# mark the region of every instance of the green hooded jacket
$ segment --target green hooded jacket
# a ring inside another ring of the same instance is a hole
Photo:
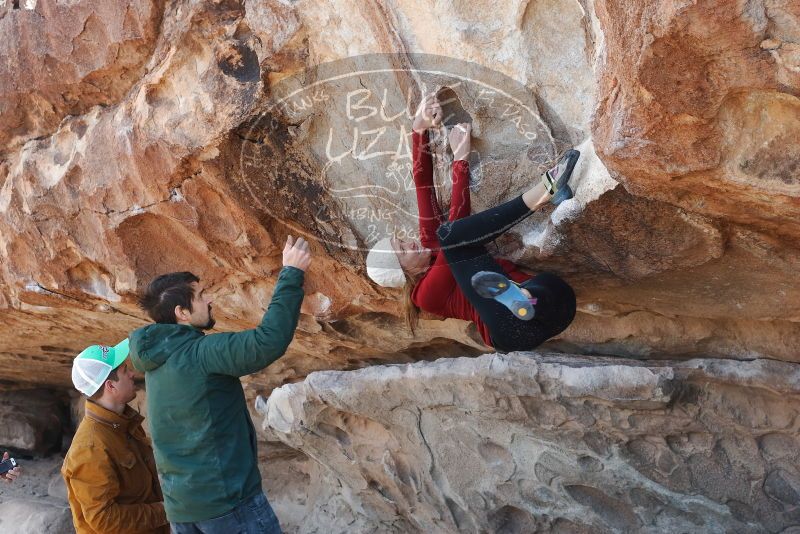
[[[224,515],[245,500],[263,490],[257,462],[256,436],[239,378],[263,369],[283,355],[294,335],[304,294],[302,288],[305,272],[293,267],[285,267],[281,270],[270,304],[260,324],[254,329],[236,333],[222,333],[207,335],[192,326],[173,324],[153,324],[135,330],[130,336],[130,357],[135,369],[145,373],[149,426],[168,519],[172,522],[197,522]]]

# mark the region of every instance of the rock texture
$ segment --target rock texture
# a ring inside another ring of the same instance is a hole
[[[797,8],[789,2],[687,4],[511,1],[491,19],[470,3],[432,7],[411,1],[354,4],[343,2],[132,2],[128,4],[39,2],[3,3],[0,33],[6,43],[1,80],[0,197],[0,370],[6,378],[67,387],[70,358],[89,342],[116,342],[145,319],[135,305],[135,292],[160,272],[191,269],[205,279],[215,297],[221,330],[252,326],[268,301],[286,232],[302,233],[313,239],[317,258],[309,278],[301,332],[284,364],[256,379],[260,392],[315,370],[405,361],[484,349],[464,324],[425,320],[416,339],[401,325],[397,293],[373,287],[363,274],[363,249],[384,232],[414,235],[414,200],[407,188],[409,160],[403,143],[419,93],[443,87],[453,118],[474,124],[473,203],[477,211],[519,193],[565,147],[578,144],[583,152],[573,201],[535,215],[499,242],[497,251],[533,269],[558,271],[576,287],[580,303],[576,323],[550,346],[580,352],[637,356],[704,356],[797,360],[800,291],[794,275],[800,265],[795,226],[798,192],[793,129],[797,123]],[[447,200],[448,151],[437,134],[435,155],[442,196]],[[46,361],[34,380],[24,371],[32,356]]]
[[[155,45],[163,11],[163,1],[104,2],[4,1],[0,5],[0,16],[3,36],[7,43],[1,55],[0,76],[0,154],[19,147],[27,141],[53,133],[66,115],[82,115],[96,105],[109,105],[118,102],[144,73],[144,65]]]
[[[16,534],[70,534],[75,532],[72,523],[69,507],[65,504],[58,505],[44,502],[21,499],[12,499],[0,503],[0,525],[4,532]]]
[[[28,454],[43,454],[60,451],[64,429],[69,427],[69,415],[64,407],[65,403],[63,399],[49,391],[43,390],[28,390],[24,389],[0,393],[0,442],[0,450],[10,449]]]
[[[457,495],[437,483],[448,467],[439,459],[433,474],[417,460],[432,456],[416,443],[413,455],[387,459],[401,481],[341,479],[357,493],[343,495],[326,486],[340,457],[308,459],[312,443],[291,435],[282,438],[306,452],[272,448],[265,473],[281,472],[285,480],[271,480],[285,512],[344,524],[351,519],[360,527],[578,531],[588,529],[778,530],[794,522],[796,480],[783,444],[796,437],[788,418],[795,394],[776,386],[800,363],[800,183],[800,7],[791,0],[640,1],[507,0],[488,13],[481,2],[217,0],[129,1],[0,0],[0,293],[0,377],[14,386],[68,388],[72,357],[89,343],[116,343],[147,320],[136,306],[136,293],[158,273],[191,270],[204,280],[213,298],[219,332],[247,328],[258,321],[272,294],[286,233],[308,237],[315,254],[296,338],[284,359],[245,380],[249,400],[320,370],[348,370],[487,353],[471,324],[425,316],[414,336],[402,321],[399,292],[375,287],[363,273],[364,249],[384,235],[414,237],[416,208],[410,184],[409,127],[420,94],[438,90],[450,122],[472,122],[471,186],[474,211],[516,196],[565,148],[576,145],[583,153],[573,180],[575,199],[536,213],[496,242],[494,251],[532,270],[557,272],[576,288],[579,312],[573,325],[544,348],[573,354],[629,357],[646,363],[618,360],[618,387],[637,390],[629,405],[601,395],[584,407],[555,379],[558,402],[545,391],[534,430],[550,445],[512,444],[509,431],[535,424],[502,418],[482,461],[494,489],[473,487],[465,477]],[[444,204],[448,204],[450,155],[443,130],[431,133],[437,186]],[[527,446],[553,479],[520,460],[530,486],[506,488],[508,455],[521,455]],[[725,364],[657,364],[657,360],[738,359],[761,387],[735,377],[722,379]],[[586,452],[578,434],[593,418],[613,450]],[[731,418],[756,410],[739,404],[747,391],[765,415],[717,429],[708,417]],[[640,374],[664,378],[666,405],[635,385]],[[484,436],[461,436],[458,448],[480,454]],[[412,511],[410,486],[422,490],[428,504]],[[404,441],[374,430],[386,451]],[[538,363],[534,389],[554,361]],[[399,368],[381,368],[387,381]]]
[[[665,200],[686,209],[797,238],[800,154],[793,140],[798,132],[800,81],[800,6],[793,2],[772,1],[746,2],[725,0],[700,3],[598,3],[597,10],[606,38],[606,63],[600,86],[603,93],[595,123],[595,136],[606,163],[632,191]]]
[[[297,532],[681,532],[781,532],[800,522],[800,482],[797,416],[800,409],[800,370],[794,365],[775,362],[736,362],[705,359],[644,364],[630,360],[589,358],[564,355],[514,353],[340,372],[313,373],[304,383],[279,387],[261,407],[266,433],[308,456],[295,459],[294,488],[284,481],[281,494],[295,499],[282,508]],[[312,493],[326,487],[326,499]]]

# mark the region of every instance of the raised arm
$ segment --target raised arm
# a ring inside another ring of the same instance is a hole
[[[413,165],[412,169],[416,192],[419,216],[420,241],[424,247],[431,249],[437,249],[439,244],[436,231],[443,220],[443,215],[439,206],[433,181],[433,164],[429,146],[428,128],[438,125],[441,119],[441,108],[433,94],[423,98],[417,110],[412,127],[412,149]]]
[[[206,373],[242,376],[261,370],[279,358],[284,354],[293,338],[298,321],[304,294],[303,288],[304,274],[309,265],[311,259],[307,242],[300,238],[295,243],[289,235],[283,254],[283,268],[280,273],[270,304],[259,325],[253,329],[236,333],[226,333],[209,335],[200,341],[197,351],[199,363]]]
[[[435,187],[433,181],[432,160],[428,145],[428,133],[424,131],[421,133],[413,132],[413,173],[418,207],[420,238],[422,246],[431,249],[437,249],[439,244],[436,231],[443,220],[443,215],[437,200]]]
[[[471,210],[469,184],[469,168],[467,159],[470,149],[470,138],[471,128],[469,124],[457,124],[448,135],[448,140],[454,155],[454,160],[452,168],[452,176],[453,184],[449,220],[453,221],[470,215]],[[444,254],[440,253],[426,276],[419,284],[414,293],[415,303],[422,309],[435,313],[443,314],[457,285]]]

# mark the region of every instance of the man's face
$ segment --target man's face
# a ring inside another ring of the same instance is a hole
[[[189,324],[200,330],[210,330],[215,324],[215,320],[212,315],[211,304],[211,299],[205,295],[205,289],[202,283],[194,282],[192,284],[194,295],[192,301],[192,311],[190,315]]]
[[[114,386],[112,392],[115,401],[126,404],[136,398],[136,387],[134,382],[135,374],[127,361],[117,368],[117,381],[111,381]]]

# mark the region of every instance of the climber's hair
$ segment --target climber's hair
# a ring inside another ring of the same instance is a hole
[[[139,298],[139,305],[154,322],[165,324],[173,324],[177,322],[175,314],[175,307],[179,306],[192,312],[192,301],[194,294],[192,283],[199,282],[199,278],[191,272],[176,272],[159,276],[149,283],[145,291]]]
[[[402,311],[405,322],[412,335],[412,337],[416,335],[416,329],[419,323],[419,310],[415,304],[413,303],[412,296],[413,291],[421,277],[421,275],[413,276],[405,272],[406,280],[402,294]]]

